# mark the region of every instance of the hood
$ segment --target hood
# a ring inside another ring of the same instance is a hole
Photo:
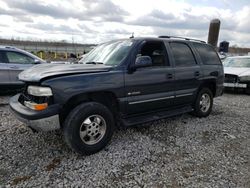
[[[230,67],[224,67],[224,74],[231,74],[239,76],[249,76],[250,74],[250,68],[246,68]]]
[[[111,70],[111,66],[101,65],[95,65],[87,64],[89,65],[81,64],[39,64],[41,65],[37,65],[25,70],[19,74],[19,80],[24,81],[35,82],[39,81],[44,78],[52,76],[55,76],[67,74],[85,73],[104,72]]]

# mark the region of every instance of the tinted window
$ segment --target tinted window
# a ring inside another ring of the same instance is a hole
[[[175,66],[192,66],[196,64],[196,62],[192,52],[189,46],[183,43],[170,43],[170,46],[172,50],[173,58],[174,56]]]
[[[203,44],[197,43],[192,44],[194,45],[199,54],[199,56],[200,56],[203,63],[204,64],[221,64],[219,59],[215,51],[211,46]]]
[[[138,56],[150,56],[152,60],[152,65],[155,66],[164,66],[169,65],[168,61],[166,63],[166,60],[168,60],[167,56],[165,49],[164,43],[163,42],[155,41],[146,42],[142,47],[140,51],[137,55]]]
[[[6,55],[8,59],[9,63],[25,64],[29,64],[34,63],[34,59],[24,54],[23,54],[16,52],[6,52]]]
[[[0,51],[0,63],[6,63],[6,61],[4,59],[4,55],[2,51]]]

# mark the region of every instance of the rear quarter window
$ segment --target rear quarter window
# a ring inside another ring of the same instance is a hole
[[[210,65],[214,64],[218,65],[219,63],[221,66],[221,62],[216,52],[211,46],[204,44],[197,43],[193,43],[193,44],[201,59],[203,63],[203,64]]]

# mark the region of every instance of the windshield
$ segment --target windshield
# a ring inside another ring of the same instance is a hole
[[[227,58],[223,63],[224,66],[227,67],[231,67],[246,68],[250,68],[250,58]]]
[[[129,40],[124,40],[126,41],[118,41],[106,43],[102,44],[98,46],[90,52],[84,57],[79,61],[79,63],[88,64],[102,64],[116,66],[114,65],[119,65],[127,56],[132,46],[133,42]]]

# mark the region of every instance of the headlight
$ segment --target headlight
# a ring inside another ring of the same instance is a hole
[[[52,96],[52,92],[51,88],[47,87],[33,86],[28,86],[27,93],[28,91],[28,94],[35,96]]]
[[[239,80],[243,82],[246,81],[250,81],[250,74],[249,76],[245,76],[239,77]]]

